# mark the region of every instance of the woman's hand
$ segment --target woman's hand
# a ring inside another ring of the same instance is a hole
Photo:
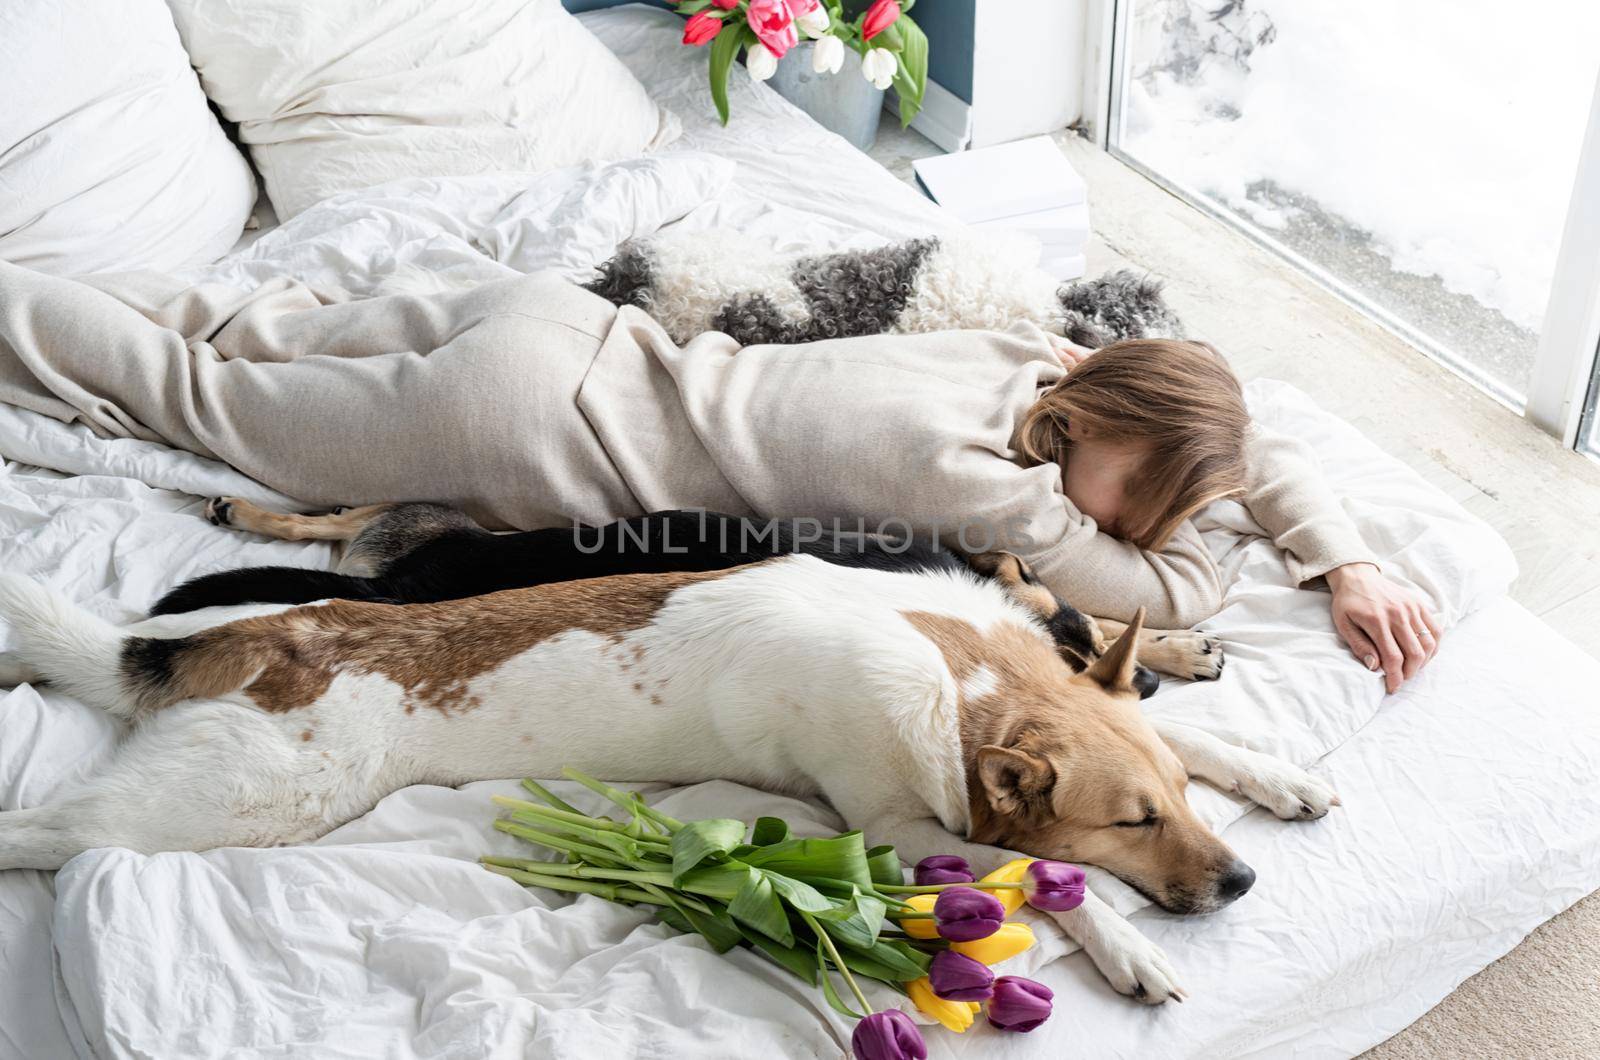
[[[1333,593],[1332,614],[1335,627],[1356,658],[1370,670],[1383,672],[1387,691],[1391,694],[1420,670],[1435,654],[1442,632],[1435,618],[1413,592],[1383,576],[1375,565],[1358,562],[1330,570],[1326,576]]]
[[[1069,371],[1095,352],[1095,350],[1078,345],[1061,336],[1047,333],[1052,348]]]

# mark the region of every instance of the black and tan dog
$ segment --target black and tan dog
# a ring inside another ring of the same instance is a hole
[[[335,572],[268,566],[219,572],[191,580],[160,598],[151,615],[179,614],[207,607],[257,603],[301,604],[328,598],[406,604],[459,599],[514,588],[623,574],[674,573],[722,570],[786,554],[809,555],[837,565],[889,571],[952,570],[965,566],[1008,585],[1013,597],[1036,613],[1051,632],[1063,657],[1079,671],[1089,666],[1126,627],[1109,619],[1091,619],[1062,601],[1036,579],[1025,563],[1004,551],[967,555],[918,541],[831,530],[815,519],[760,521],[699,510],[660,511],[595,528],[554,528],[507,534],[489,533],[458,509],[431,503],[384,504],[342,509],[323,515],[275,514],[242,499],[222,497],[207,502],[206,517],[215,524],[286,540],[328,540],[347,545]],[[1147,630],[1140,635],[1137,689],[1147,697],[1159,686],[1156,672],[1202,681],[1220,676],[1224,660],[1219,640],[1203,632]]]

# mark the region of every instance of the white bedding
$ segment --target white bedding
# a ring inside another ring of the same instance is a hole
[[[1313,442],[1335,487],[1390,570],[1427,593],[1452,626],[1435,664],[1394,698],[1347,656],[1330,629],[1325,596],[1291,587],[1281,560],[1236,504],[1206,512],[1206,538],[1233,583],[1216,620],[1231,659],[1220,683],[1167,687],[1148,706],[1305,763],[1335,781],[1345,805],[1319,824],[1284,824],[1198,784],[1191,797],[1260,875],[1254,892],[1222,914],[1190,920],[1160,914],[1101,873],[1093,884],[1164,945],[1192,991],[1189,1003],[1151,1011],[1112,994],[1080,954],[1043,964],[1068,948],[1055,935],[1019,962],[1058,990],[1055,1019],[1029,1037],[929,1032],[935,1055],[1348,1055],[1393,1033],[1548,916],[1600,884],[1600,720],[1591,709],[1600,667],[1502,596],[1515,571],[1506,547],[1487,528],[1291,387],[1259,382],[1248,388],[1255,415]],[[516,845],[487,826],[494,781],[457,790],[415,786],[310,847],[141,856],[115,850],[87,852],[52,880],[31,871],[0,874],[0,1056],[839,1056],[850,1031],[814,993],[748,953],[725,959],[623,907],[526,891],[471,864],[476,855]],[[559,229],[568,271],[606,257],[618,236],[662,224],[736,227],[786,248],[864,245],[945,227],[935,208],[776,99],[735,77],[734,125],[723,131],[708,114],[699,57],[662,32],[663,12],[621,8],[585,20],[684,121],[685,139],[633,176],[611,166],[530,180],[498,177],[394,184],[316,206],[196,278],[251,284],[280,271],[361,294],[438,269],[463,282],[525,266]],[[106,440],[0,405],[0,567],[41,576],[111,618],[131,617],[178,579],[245,563],[328,564],[326,545],[259,541],[204,523],[198,498],[223,492],[286,503],[225,467],[146,443]],[[44,689],[0,692],[0,807],[32,806],[108,752],[116,733],[101,715]],[[825,809],[717,782],[662,794],[678,816],[778,814],[823,831],[840,825]]]
[[[677,122],[557,0],[346,0],[334,5],[311,0],[167,0],[167,7],[208,96],[246,144],[278,216],[288,218],[332,194],[399,178],[516,169],[541,171],[590,159],[622,159],[673,140]]]
[[[163,0],[0,0],[0,259],[57,275],[144,268],[171,269],[213,260],[235,242],[249,215],[256,191],[248,164],[211,112]]]

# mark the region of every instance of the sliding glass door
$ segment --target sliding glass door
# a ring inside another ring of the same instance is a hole
[[[1113,29],[1106,145],[1126,161],[1301,265],[1350,300],[1519,411],[1528,406],[1551,354],[1540,336],[1560,285],[1557,268],[1587,253],[1600,262],[1600,232],[1582,253],[1572,249],[1571,209],[1600,69],[1600,1],[1544,0],[1536,4],[1457,0],[1107,0]],[[1580,408],[1567,409],[1567,440],[1595,442],[1594,432],[1574,440]],[[1595,349],[1592,335],[1581,355],[1586,379]]]

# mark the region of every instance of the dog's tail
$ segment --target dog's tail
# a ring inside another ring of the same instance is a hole
[[[27,577],[0,573],[0,616],[12,627],[19,642],[17,653],[22,662],[61,690],[121,718],[131,717],[135,704],[121,677],[121,657],[126,635],[118,628]]]

